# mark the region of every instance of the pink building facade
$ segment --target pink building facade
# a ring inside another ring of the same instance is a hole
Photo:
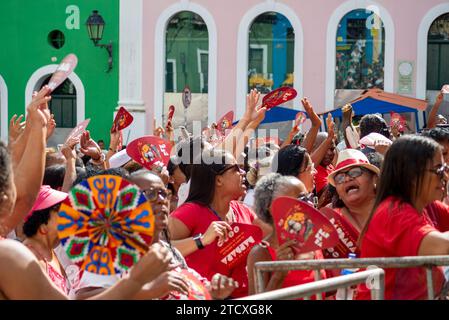
[[[333,109],[335,105],[336,57],[336,35],[341,19],[352,10],[362,9],[374,12],[382,20],[384,34],[383,65],[384,77],[383,81],[384,91],[399,92],[408,86],[407,95],[423,99],[431,99],[435,94],[427,90],[427,42],[429,29],[436,19],[449,11],[449,0],[380,0],[376,1],[360,0],[238,0],[221,1],[201,0],[122,0],[120,6],[120,72],[119,105],[125,105],[134,113],[138,130],[134,130],[131,138],[150,133],[155,119],[157,124],[163,123],[166,64],[166,28],[171,18],[180,12],[190,11],[200,16],[207,26],[209,43],[208,50],[208,87],[206,108],[202,115],[211,123],[230,110],[234,110],[237,119],[243,114],[248,86],[248,51],[249,29],[256,18],[267,12],[278,12],[287,18],[294,30],[294,74],[293,87],[298,91],[298,95],[291,107],[302,110],[300,99],[306,96],[312,101],[318,113],[322,113]]]

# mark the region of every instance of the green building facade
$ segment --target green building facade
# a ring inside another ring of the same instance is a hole
[[[78,58],[78,64],[70,78],[53,93],[50,107],[55,115],[57,130],[48,144],[55,145],[62,142],[73,127],[84,119],[91,118],[89,129],[93,138],[108,141],[114,112],[117,106],[119,83],[118,47],[119,39],[119,0],[79,0],[75,1],[65,0],[1,0],[0,5],[0,33],[2,50],[0,50],[0,114],[1,118],[0,125],[2,140],[6,139],[9,120],[14,114],[24,114],[26,105],[31,98],[32,91],[39,89],[48,79],[54,69],[68,53],[74,53]],[[113,67],[108,73],[108,54],[106,50],[95,46],[89,38],[85,22],[94,10],[98,10],[105,21],[105,25],[102,43],[112,43]]]

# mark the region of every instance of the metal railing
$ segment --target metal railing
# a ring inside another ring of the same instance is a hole
[[[410,256],[408,257],[371,258],[347,259],[334,259],[312,260],[257,262],[254,267],[255,271],[255,275],[256,293],[260,293],[264,291],[263,272],[302,270],[314,270],[316,276],[320,270],[333,269],[374,267],[386,269],[391,268],[406,268],[421,267],[426,268],[428,299],[432,301],[435,297],[434,294],[432,268],[438,266],[449,266],[449,256]]]
[[[307,298],[313,295],[321,296],[322,293],[336,290],[340,288],[344,288],[366,282],[368,280],[374,278],[378,279],[378,286],[370,288],[373,301],[374,300],[384,300],[384,270],[379,268],[369,270],[322,280],[271,291],[245,297],[237,300],[275,300],[286,299]]]

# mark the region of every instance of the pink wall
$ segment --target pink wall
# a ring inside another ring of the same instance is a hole
[[[304,41],[304,82],[303,87],[304,95],[310,98],[317,110],[321,112],[333,106],[325,106],[325,96],[327,35],[328,21],[334,10],[345,2],[337,0],[286,0],[278,2],[289,6],[298,17],[303,27]],[[214,19],[217,29],[218,42],[217,95],[217,116],[221,115],[235,106],[237,52],[237,39],[239,24],[246,12],[256,5],[265,2],[254,0],[234,0],[222,1],[198,0],[193,2],[202,6],[210,12]],[[417,36],[419,24],[426,13],[433,7],[439,4],[449,2],[442,0],[380,0],[376,2],[385,8],[389,13],[393,21],[395,30],[394,69],[394,85],[396,89],[397,73],[397,61],[402,60],[409,60],[414,61],[415,65],[414,73],[416,78],[417,54]],[[144,87],[143,97],[149,111],[153,109],[154,81],[154,42],[155,24],[160,14],[167,8],[173,4],[182,2],[162,0],[144,1],[143,63],[144,73],[143,79]],[[366,6],[364,1],[358,2]]]

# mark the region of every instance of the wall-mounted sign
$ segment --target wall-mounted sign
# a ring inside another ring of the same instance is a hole
[[[411,61],[399,61],[398,66],[398,76],[397,93],[400,94],[412,94],[413,92],[413,81],[414,63]]]

